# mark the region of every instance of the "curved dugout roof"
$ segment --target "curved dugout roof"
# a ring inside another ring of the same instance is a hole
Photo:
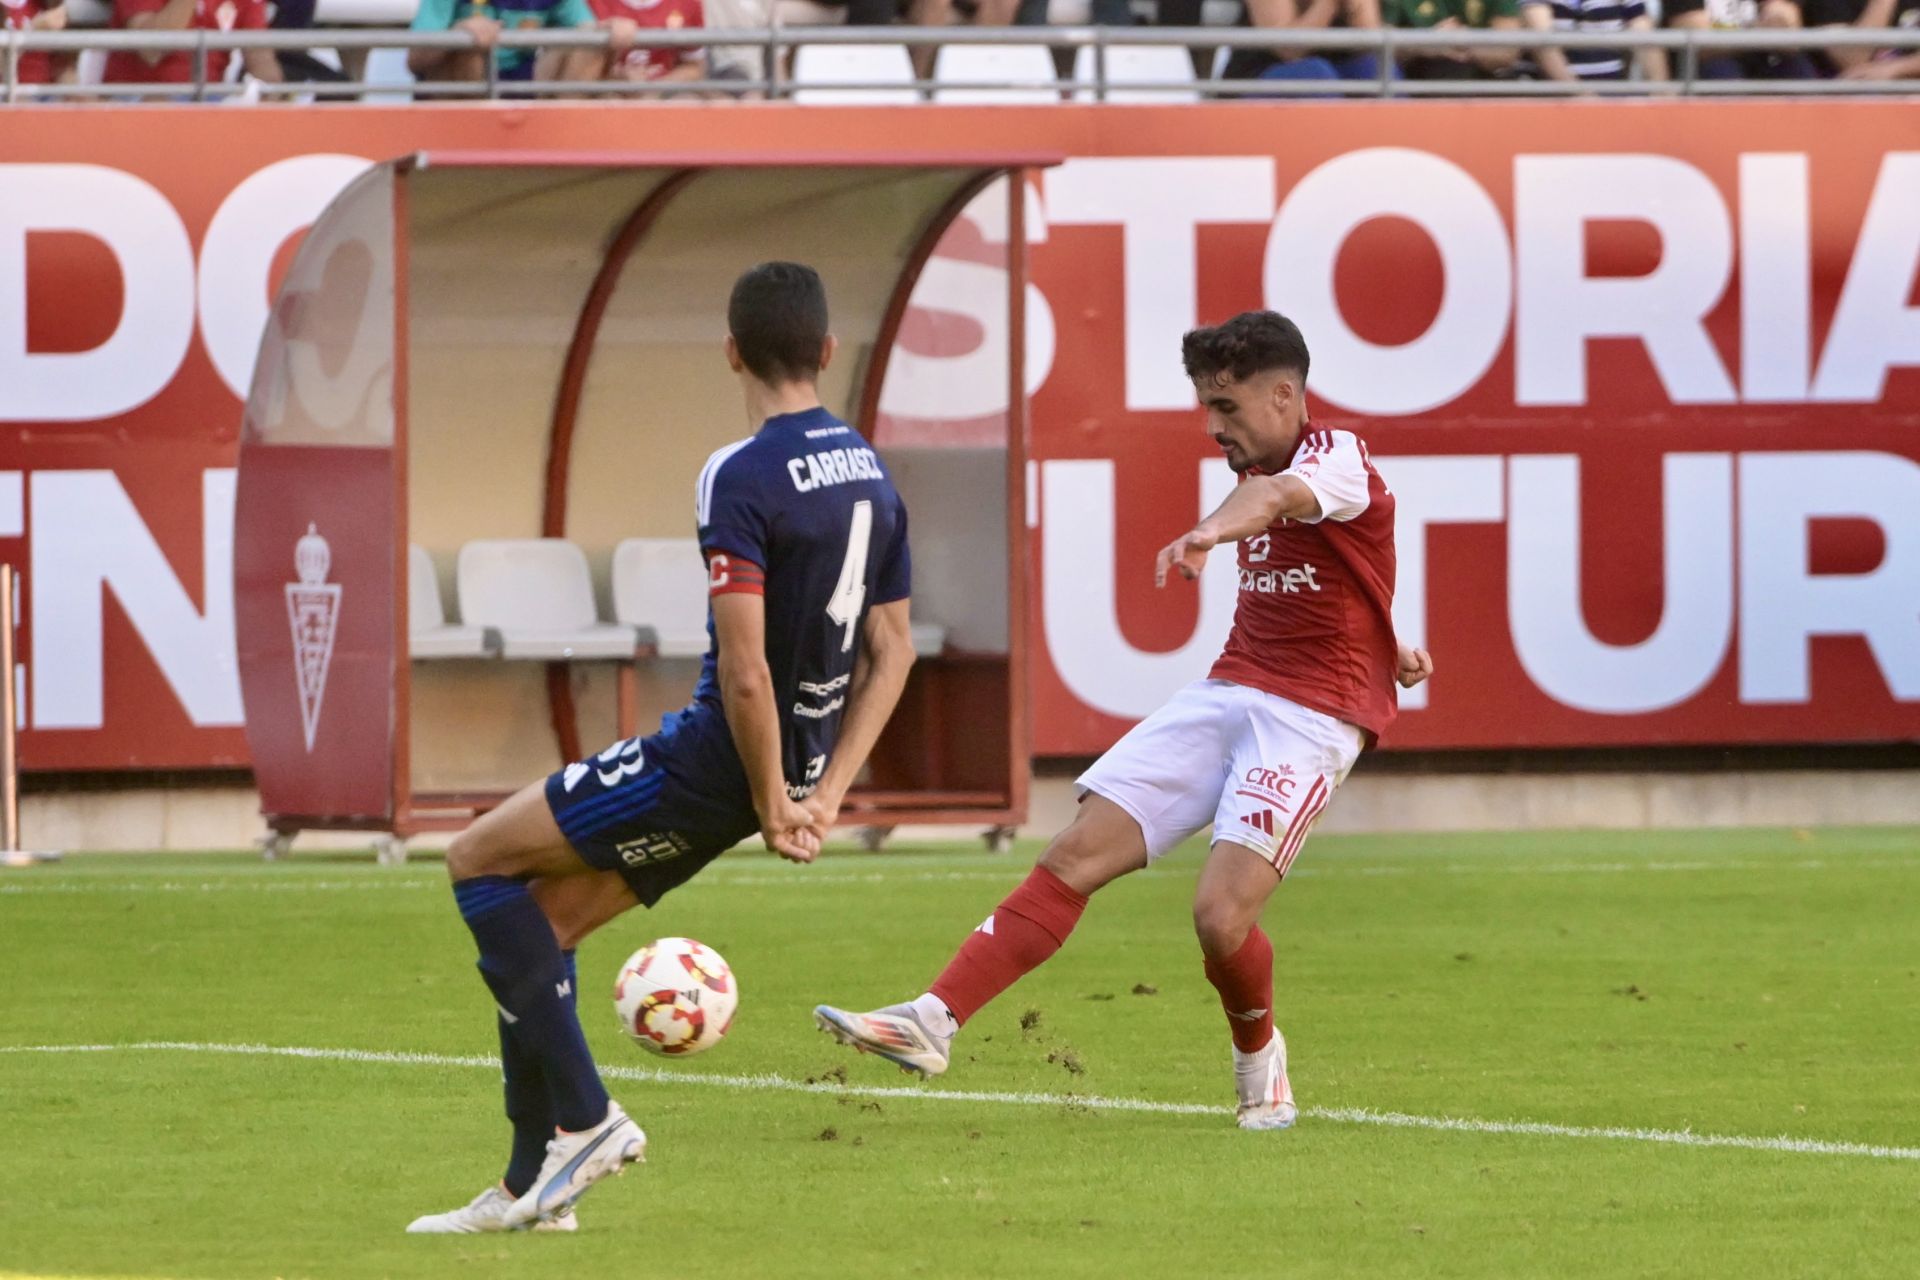
[[[409,740],[404,596],[406,543],[451,547],[479,537],[567,536],[592,547],[638,533],[685,533],[686,507],[637,518],[631,495],[662,471],[692,476],[718,441],[695,424],[738,409],[716,363],[728,288],[745,265],[777,257],[809,262],[826,278],[840,353],[820,385],[827,407],[870,429],[889,348],[915,279],[941,233],[987,182],[1011,170],[1054,163],[1052,156],[983,156],[921,164],[832,156],[690,160],[601,154],[426,153],[376,166],[324,211],[298,252],[270,316],[245,417],[236,519],[236,607],[248,736],[267,813],[392,822],[407,811]]]

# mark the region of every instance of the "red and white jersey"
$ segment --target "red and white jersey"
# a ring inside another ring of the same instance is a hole
[[[44,8],[40,0],[0,0],[0,30],[29,30]],[[17,73],[18,82],[24,84],[48,84],[52,78],[50,53],[44,51],[23,52],[19,58]]]
[[[1260,689],[1357,726],[1377,738],[1397,715],[1397,646],[1390,612],[1395,582],[1394,497],[1372,465],[1363,442],[1349,431],[1318,429],[1309,422],[1282,473],[1303,481],[1317,496],[1322,516],[1313,522],[1285,520],[1238,544],[1239,595],[1232,632],[1209,676]]]
[[[117,50],[108,55],[102,77],[105,83],[191,83],[194,78],[192,53],[184,51],[163,55],[156,64],[149,65],[138,53]],[[197,0],[187,29],[228,32],[236,30],[266,30],[269,25],[268,0]],[[135,16],[160,12],[166,0],[114,0],[112,28],[129,29]],[[206,78],[210,83],[224,80],[231,54],[225,50],[206,54]]]
[[[600,19],[625,18],[634,21],[642,30],[651,29],[677,30],[704,27],[704,14],[701,0],[589,0],[594,11]],[[621,64],[633,78],[647,80],[659,79],[679,66],[697,59],[700,51],[690,47],[669,48],[645,46],[643,35],[640,41],[624,55]]]

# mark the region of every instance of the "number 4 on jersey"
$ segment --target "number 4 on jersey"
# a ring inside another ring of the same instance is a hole
[[[855,626],[859,619],[866,595],[867,560],[873,521],[873,501],[864,499],[854,503],[846,553],[834,592],[825,609],[829,619],[845,628],[841,651],[846,652],[852,648]]]

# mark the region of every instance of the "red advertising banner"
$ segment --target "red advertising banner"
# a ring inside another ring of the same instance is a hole
[[[1400,502],[1398,629],[1435,652],[1438,672],[1385,741],[1399,748],[1920,739],[1920,119],[1909,104],[1845,102],[1239,104],[1180,107],[941,108],[877,110],[772,106],[285,108],[102,107],[30,114],[0,141],[0,553],[25,568],[23,757],[31,767],[74,769],[245,764],[232,625],[232,471],[243,399],[273,283],[312,216],[370,161],[425,148],[632,151],[638,135],[654,156],[837,151],[922,158],[1028,146],[1072,156],[1030,190],[1027,371],[1032,400],[1034,727],[1041,754],[1091,754],[1212,661],[1234,605],[1228,557],[1197,586],[1151,587],[1151,554],[1231,484],[1178,366],[1179,334],[1248,307],[1274,306],[1297,319],[1311,344],[1315,419],[1360,431]],[[882,443],[990,444],[998,428],[1006,218],[989,199],[957,225],[926,270],[882,399]]]

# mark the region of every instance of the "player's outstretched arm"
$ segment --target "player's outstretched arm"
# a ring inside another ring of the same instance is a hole
[[[835,823],[846,793],[864,766],[880,734],[896,706],[915,658],[910,629],[908,600],[902,599],[873,606],[868,612],[862,629],[862,646],[852,674],[848,706],[835,747],[814,792],[804,806],[814,815],[813,833],[822,839]]]
[[[1280,519],[1315,520],[1321,515],[1320,501],[1310,487],[1297,477],[1285,474],[1253,477],[1238,485],[1217,510],[1159,552],[1155,567],[1155,585],[1163,586],[1172,571],[1189,580],[1197,579],[1204,566],[1208,552],[1220,543],[1238,541],[1265,531]]]
[[[736,748],[745,769],[766,848],[796,862],[810,862],[818,852],[819,840],[809,828],[813,816],[788,796],[782,767],[778,704],[765,655],[765,608],[763,595],[740,592],[715,595],[711,599],[718,651],[717,668],[724,713]]]

